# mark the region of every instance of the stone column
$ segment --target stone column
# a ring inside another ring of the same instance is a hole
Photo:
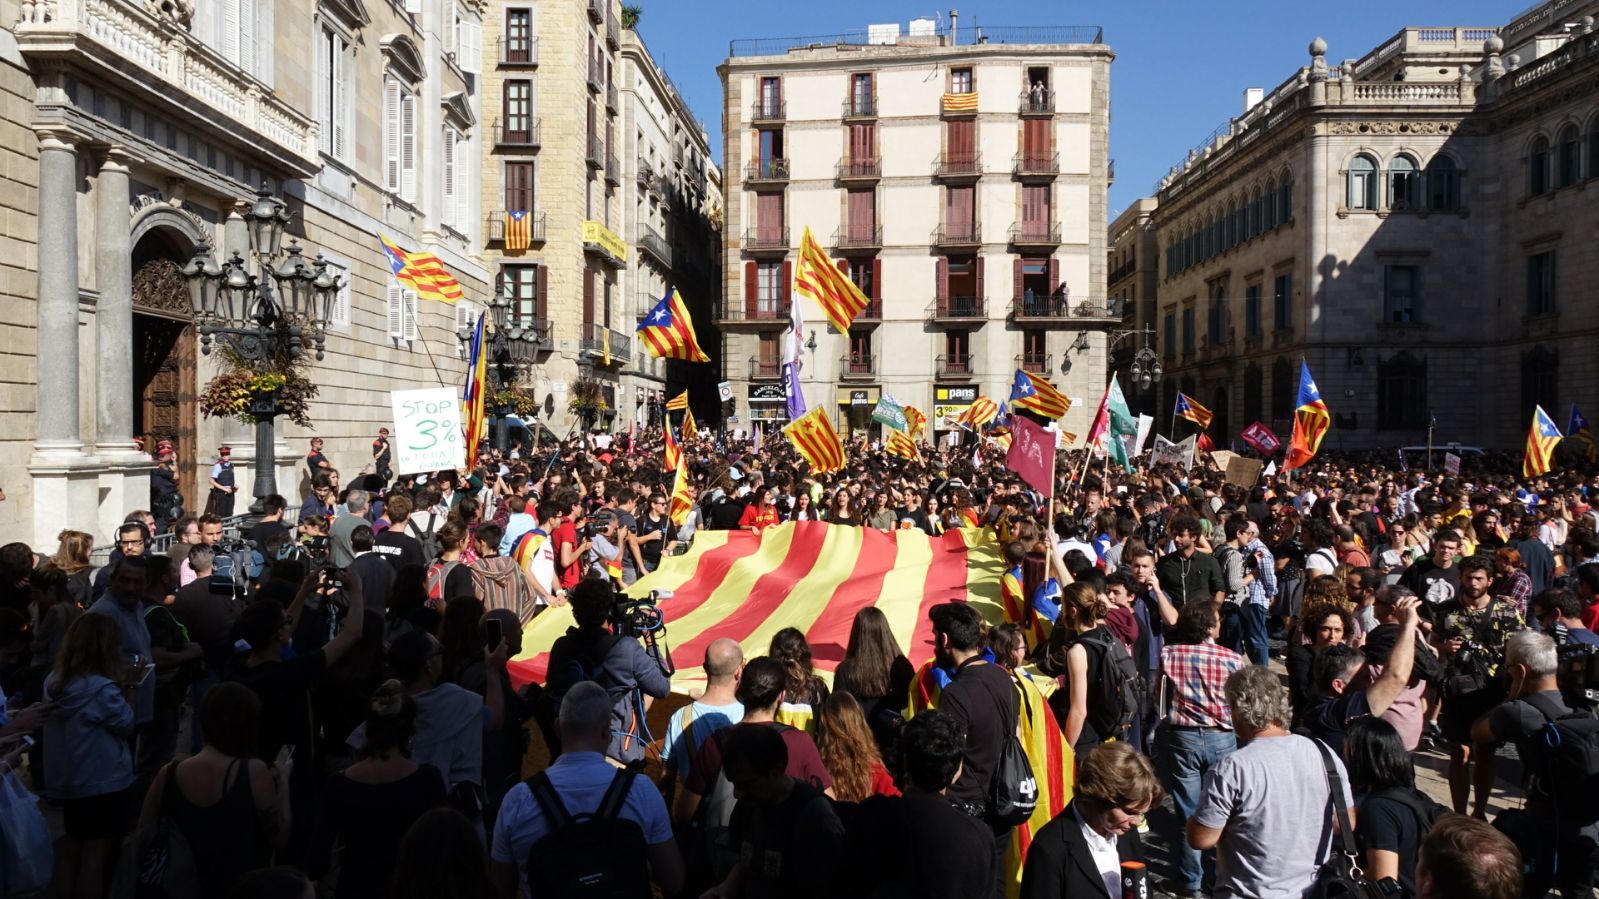
[[[65,133],[41,132],[39,149],[38,230],[37,349],[37,453],[56,457],[81,455],[83,446],[79,421],[79,301],[77,190],[77,149]]]
[[[132,265],[131,224],[128,155],[114,148],[105,154],[95,185],[95,271],[99,296],[96,308],[96,451],[104,458],[132,453],[132,427],[130,381],[132,366]]]

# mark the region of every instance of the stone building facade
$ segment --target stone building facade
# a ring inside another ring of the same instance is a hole
[[[1310,64],[1269,93],[1245,93],[1246,109],[1199,145],[1159,186],[1154,221],[1161,254],[1157,338],[1166,372],[1156,409],[1169,410],[1178,389],[1209,406],[1217,417],[1210,433],[1222,445],[1254,420],[1264,421],[1283,439],[1289,433],[1301,358],[1307,361],[1335,418],[1327,448],[1358,449],[1424,443],[1431,423],[1436,441],[1512,448],[1523,441],[1535,401],[1563,423],[1570,402],[1595,408],[1599,395],[1587,373],[1595,359],[1591,336],[1599,315],[1582,301],[1595,275],[1591,208],[1582,195],[1597,174],[1594,2],[1551,0],[1505,27],[1407,28],[1363,57],[1329,65],[1322,41],[1312,42]]]
[[[1157,287],[1159,275],[1159,254],[1153,218],[1156,203],[1153,198],[1139,198],[1117,216],[1108,230],[1107,292],[1113,310],[1121,315],[1124,327],[1110,332],[1109,368],[1118,375],[1131,412],[1154,415],[1155,393],[1153,382],[1147,390],[1131,377],[1131,366],[1138,351],[1145,346],[1154,347],[1153,329],[1157,318]]]
[[[668,198],[658,193],[652,214],[648,190],[637,187],[639,129],[670,135],[655,142],[657,170],[674,186],[692,184],[702,196],[710,165],[707,138],[651,60],[638,35],[621,25],[621,8],[614,0],[561,0],[538,2],[496,2],[485,20],[484,46],[493,50],[483,83],[485,107],[494,124],[481,152],[486,261],[513,304],[513,315],[540,335],[539,351],[521,381],[539,400],[541,419],[561,433],[580,422],[625,427],[631,421],[646,421],[662,401],[669,368],[648,356],[635,340],[638,296],[653,284],[676,283]],[[520,247],[505,217],[518,211],[532,216],[530,239]],[[596,382],[603,410],[575,407],[579,382]],[[637,221],[639,195],[645,197],[645,225]]]
[[[479,129],[476,93],[480,4],[474,0],[234,0],[193,4],[117,0],[0,0],[0,151],[5,157],[0,203],[4,205],[0,377],[4,418],[0,472],[9,500],[0,506],[0,531],[43,547],[65,526],[105,538],[129,509],[148,507],[150,463],[134,442],[174,441],[188,509],[204,508],[206,473],[220,444],[230,444],[245,494],[253,476],[252,432],[240,423],[201,417],[194,396],[217,370],[217,357],[200,354],[180,268],[203,242],[222,253],[250,253],[241,212],[263,183],[290,203],[289,233],[312,255],[322,253],[345,278],[323,360],[309,370],[321,388],[310,414],[334,464],[350,475],[370,461],[369,440],[390,419],[388,389],[462,383],[454,329],[470,308],[418,302],[394,282],[377,236],[440,256],[472,298],[483,299],[487,270],[473,254],[477,215],[468,213]],[[298,500],[307,432],[279,420],[278,492]]]
[[[847,334],[834,333],[816,304],[803,299],[803,390],[808,406],[828,408],[841,432],[874,432],[870,411],[883,394],[930,412],[935,431],[949,431],[940,415],[955,415],[980,394],[1003,402],[1018,367],[1046,376],[1078,403],[1063,421],[1065,430],[1085,434],[1106,378],[1106,227],[1110,52],[1097,28],[955,29],[926,19],[822,39],[736,41],[722,67],[727,218],[721,314],[724,378],[732,383],[737,421],[780,425],[786,418],[780,379],[781,343],[789,323],[797,249],[806,227],[872,301]]]

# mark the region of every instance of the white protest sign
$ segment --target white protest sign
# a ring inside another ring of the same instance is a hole
[[[1458,477],[1460,472],[1461,457],[1453,453],[1445,452],[1443,465],[1445,472],[1452,476]]]
[[[395,431],[393,445],[395,452],[394,469],[402,474],[457,469],[465,466],[465,445],[462,430],[461,402],[454,388],[437,388],[391,391],[391,402]]]

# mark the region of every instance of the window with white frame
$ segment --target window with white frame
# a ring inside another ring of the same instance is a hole
[[[384,83],[384,166],[386,187],[406,201],[415,202],[417,190],[417,126],[418,120],[417,97],[414,91],[392,76],[387,76]]]
[[[316,49],[317,74],[316,95],[320,148],[323,153],[341,160],[348,160],[351,154],[350,136],[353,130],[354,62],[355,48],[343,30],[326,21],[319,25]]]
[[[443,158],[443,197],[441,213],[441,221],[446,225],[459,229],[465,224],[460,219],[460,198],[465,192],[461,183],[460,161],[460,135],[452,126],[444,126],[441,145]]]
[[[353,287],[348,265],[330,260],[328,266],[329,275],[340,279],[340,286],[330,312],[328,329],[342,333],[348,333],[351,326]]]
[[[418,319],[417,296],[415,292],[405,288],[397,282],[390,282],[387,287],[387,320],[389,337],[400,340],[413,341],[418,338]]]
[[[476,323],[481,311],[473,301],[463,299],[455,305],[456,325],[456,334],[470,334],[475,331]],[[469,344],[456,340],[456,350],[459,358],[466,358],[469,352]]]

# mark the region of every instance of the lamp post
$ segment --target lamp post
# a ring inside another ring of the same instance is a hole
[[[318,362],[324,358],[325,332],[343,282],[320,254],[308,263],[294,237],[282,247],[283,233],[290,220],[287,205],[264,184],[244,217],[249,235],[248,261],[238,251],[219,265],[208,244],[199,243],[190,262],[181,271],[187,280],[202,353],[210,355],[214,343],[227,347],[244,363],[259,371],[282,371],[310,345]],[[277,390],[265,390],[251,395],[250,415],[256,426],[256,467],[251,514],[261,515],[264,497],[277,493],[274,442],[275,417],[281,412]]]
[[[512,301],[505,296],[503,285],[498,283],[488,305],[492,332],[487,334],[488,344],[485,348],[497,388],[495,398],[514,385],[519,377],[519,370],[532,364],[538,348],[539,337],[534,328],[522,325],[520,316],[511,316]],[[496,416],[495,445],[503,453],[508,447],[508,417],[514,410],[513,404],[496,402],[489,410]],[[457,337],[464,347],[469,347],[473,336],[473,328],[463,324],[457,329]]]
[[[1142,329],[1115,330],[1109,333],[1109,347],[1113,348],[1118,343],[1125,338],[1136,335],[1143,336],[1142,346],[1134,355],[1129,371],[1129,383],[1141,390],[1147,390],[1162,379],[1164,373],[1155,351],[1150,345],[1150,340],[1154,333],[1154,328],[1147,326]]]

